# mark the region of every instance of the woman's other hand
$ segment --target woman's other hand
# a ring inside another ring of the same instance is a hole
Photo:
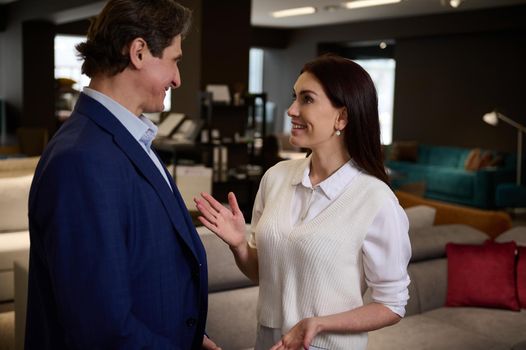
[[[306,318],[297,323],[288,333],[284,335],[280,341],[273,346],[270,350],[298,350],[309,349],[311,343],[316,335],[320,332],[320,328],[316,318]]]

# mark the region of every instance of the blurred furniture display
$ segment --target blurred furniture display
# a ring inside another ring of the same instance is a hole
[[[195,210],[195,205],[193,198],[199,196],[201,192],[212,193],[212,169],[201,165],[193,165],[189,166],[183,165],[169,165],[167,168],[170,173],[175,174],[174,179],[186,206],[190,210]]]
[[[505,208],[513,208],[511,209],[520,208],[526,208],[526,185],[519,185],[515,183],[505,183],[497,185],[496,199],[496,203],[498,207]]]
[[[73,87],[77,82],[74,80],[67,78],[56,78],[55,81],[55,112],[59,125],[68,119],[78,99],[80,92]]]
[[[44,149],[48,142],[49,138],[47,129],[41,128],[17,128],[17,136],[20,152],[25,155],[30,157],[37,156],[41,155]]]
[[[412,194],[401,191],[394,191],[397,197],[401,206],[405,209],[421,205],[425,205],[436,209],[434,225],[455,224],[464,224],[475,228],[485,233],[490,237],[493,238],[512,227],[512,221],[509,214],[505,212],[499,211],[476,209],[419,197]]]
[[[200,104],[202,113],[202,117],[205,121],[204,132],[201,142],[212,147],[209,151],[207,159],[210,166],[213,162],[213,149],[214,145],[220,145],[226,147],[229,155],[228,168],[234,168],[239,165],[250,164],[254,164],[259,153],[262,142],[262,140],[266,135],[267,120],[266,115],[266,105],[267,97],[266,93],[256,94],[247,94],[235,104],[214,102],[213,95],[209,93],[202,93],[200,96]]]
[[[499,184],[513,180],[515,169],[514,156],[502,154],[497,152],[478,149],[425,145],[414,142],[394,142],[387,153],[385,165],[389,169],[397,172],[398,176],[391,181],[391,185],[395,189],[415,183],[425,184],[424,197],[481,208],[496,208],[495,197],[496,189]]]
[[[14,286],[13,263],[16,261],[27,261],[29,252],[28,211],[28,199],[31,183],[38,158],[22,158],[20,159],[12,159],[0,160],[0,302],[13,300],[14,296]]]
[[[446,255],[446,247],[447,243],[466,244],[484,248],[487,237],[483,232],[465,225],[439,225],[409,232],[413,254],[408,269],[411,280],[409,288],[410,298],[406,307],[406,315],[400,322],[393,326],[370,332],[368,350],[432,350],[455,349],[461,350],[514,349],[526,349],[526,310],[513,311],[504,307],[464,306],[446,306],[452,292],[448,287],[448,271],[452,271],[453,267]],[[526,245],[526,227],[512,229],[499,236],[498,242],[516,241],[518,245]],[[481,279],[485,271],[463,270],[463,264],[457,267],[458,272]],[[494,285],[499,282],[491,282],[494,296],[500,298],[499,291],[504,291],[504,286]],[[489,285],[487,283],[481,291],[481,296],[487,293]],[[526,258],[526,256],[519,256],[519,260]],[[490,266],[494,261],[487,261]],[[460,285],[461,294],[464,286]],[[522,237],[520,243],[517,237]]]

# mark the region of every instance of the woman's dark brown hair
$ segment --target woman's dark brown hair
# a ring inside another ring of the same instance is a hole
[[[348,59],[333,55],[324,55],[310,62],[306,63],[300,73],[309,72],[319,81],[334,108],[345,108],[348,116],[348,122],[343,133],[347,149],[354,162],[369,174],[376,177],[385,183],[389,182],[384,166],[380,138],[380,130],[376,89],[368,73],[358,64]]]
[[[79,57],[83,58],[82,72],[88,76],[93,77],[99,74],[106,74],[111,76],[123,71],[130,63],[128,52],[130,43],[137,38],[141,38],[145,40],[152,55],[156,57],[161,57],[164,49],[169,46],[175,36],[180,35],[184,37],[190,27],[191,11],[173,0],[109,0],[100,14],[92,21],[88,32],[87,41],[76,46],[79,53]]]

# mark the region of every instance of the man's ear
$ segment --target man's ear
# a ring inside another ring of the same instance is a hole
[[[130,43],[129,48],[129,52],[128,52],[131,64],[137,69],[141,68],[143,64],[145,56],[148,52],[148,48],[147,44],[144,39],[140,38],[140,37],[135,39]]]

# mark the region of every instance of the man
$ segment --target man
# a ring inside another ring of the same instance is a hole
[[[189,27],[190,11],[172,0],[109,0],[99,16],[91,24],[86,42],[77,47],[84,61],[82,69],[91,79],[90,87],[84,89],[70,118],[56,134],[42,156],[36,171],[29,198],[29,215],[31,240],[26,341],[26,349],[213,349],[217,347],[204,334],[207,309],[207,273],[205,252],[174,182],[151,148],[151,142],[157,130],[141,113],[162,111],[166,89],[179,87],[181,83],[178,64],[182,56],[181,41]]]

